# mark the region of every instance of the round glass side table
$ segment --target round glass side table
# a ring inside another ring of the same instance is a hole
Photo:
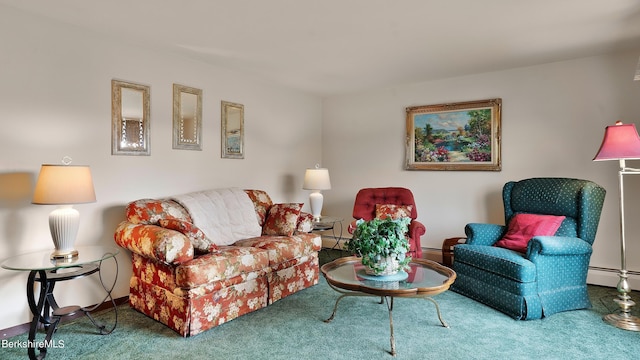
[[[48,347],[52,347],[53,343],[51,340],[62,317],[74,315],[81,312],[89,318],[102,335],[110,334],[117,326],[117,308],[116,303],[111,293],[116,284],[118,266],[116,256],[120,250],[114,246],[85,246],[76,248],[79,254],[75,258],[55,260],[50,259],[51,250],[42,251],[14,256],[3,260],[0,265],[3,269],[18,271],[29,271],[27,286],[27,301],[33,316],[30,327],[27,346],[30,359],[45,359]],[[77,305],[60,307],[56,301],[53,292],[56,283],[84,277],[98,272],[100,282],[106,293],[105,299],[93,306],[83,307]],[[90,313],[107,300],[111,301],[115,314],[115,322],[111,328],[95,320]],[[116,272],[113,282],[109,287],[103,280],[101,269],[104,261],[110,259],[114,260],[116,267]],[[41,325],[45,328],[46,333],[44,341],[36,341],[37,328]],[[35,292],[35,282],[40,283],[38,295]]]
[[[338,248],[343,237],[343,228],[342,224],[343,218],[334,217],[328,216],[321,216],[320,219],[313,219],[313,227],[312,231],[317,232],[322,232],[331,230],[331,235],[321,235],[325,237],[335,240],[335,244],[331,248],[331,250]],[[336,229],[337,224],[340,230]]]

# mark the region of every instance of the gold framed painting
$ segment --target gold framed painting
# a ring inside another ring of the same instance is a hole
[[[501,108],[502,102],[500,98],[493,99],[443,104],[410,107],[406,108],[406,147],[405,170],[426,170],[501,171]]]

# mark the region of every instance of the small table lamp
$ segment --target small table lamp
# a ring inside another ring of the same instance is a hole
[[[607,126],[605,132],[604,138],[597,154],[593,161],[618,160],[620,168],[618,173],[619,187],[620,238],[621,242],[621,268],[619,272],[619,281],[617,285],[618,298],[614,300],[621,308],[619,312],[603,316],[603,320],[614,326],[627,330],[640,331],[640,318],[630,314],[630,310],[635,304],[629,295],[631,290],[627,279],[625,231],[624,198],[623,176],[628,175],[636,175],[640,174],[640,169],[628,168],[625,163],[625,159],[640,159],[640,138],[636,129],[635,124],[624,124],[619,121],[613,126]]]
[[[49,226],[55,249],[51,255],[51,259],[69,259],[77,256],[78,252],[74,249],[74,245],[79,225],[79,212],[73,208],[73,204],[95,202],[96,198],[89,166],[59,165],[48,165],[44,164],[41,168],[36,185],[32,202],[33,204],[48,205],[60,205],[57,209],[51,212],[49,216]]]
[[[330,179],[328,169],[324,168],[320,168],[317,163],[314,169],[306,169],[303,186],[303,189],[308,190],[313,190],[309,197],[312,214],[316,221],[320,220],[323,203],[323,195],[321,194],[321,190],[327,190],[331,189]]]

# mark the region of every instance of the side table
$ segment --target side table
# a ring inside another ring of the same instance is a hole
[[[316,232],[319,231],[327,231],[331,230],[332,234],[330,235],[324,235],[324,237],[331,238],[335,240],[335,244],[330,248],[333,250],[339,248],[343,235],[343,228],[342,224],[343,218],[334,217],[328,216],[321,216],[319,220],[313,219],[313,227],[312,231]],[[339,223],[339,233],[336,232],[336,227]]]
[[[451,237],[453,238],[448,238],[443,241],[442,250],[442,264],[448,267],[451,267],[453,263],[453,257],[454,253],[453,250],[454,246],[460,243],[464,243],[464,240],[466,240],[466,237]]]
[[[29,359],[45,359],[48,347],[53,347],[52,336],[56,331],[61,318],[81,312],[85,314],[98,329],[100,334],[104,335],[109,334],[117,327],[117,310],[116,303],[111,294],[117,280],[117,260],[118,248],[109,246],[86,246],[77,248],[79,255],[71,259],[50,260],[50,250],[14,256],[3,260],[1,267],[8,270],[21,271],[29,271],[27,286],[27,301],[33,316],[30,327],[27,346]],[[84,277],[98,272],[100,278],[100,282],[106,293],[105,299],[92,307],[68,306],[60,307],[56,301],[53,292],[56,283]],[[108,299],[111,302],[115,311],[115,322],[111,328],[96,321],[90,313]],[[116,272],[113,284],[109,287],[104,283],[101,272],[102,262],[112,258],[116,265]],[[44,341],[36,341],[37,328],[41,325],[45,328],[46,333]],[[39,294],[35,294],[35,282],[40,283]]]

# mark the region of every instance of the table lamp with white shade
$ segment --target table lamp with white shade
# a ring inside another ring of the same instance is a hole
[[[321,216],[321,212],[323,204],[323,196],[320,190],[327,190],[331,189],[330,179],[328,169],[324,168],[320,168],[318,164],[316,164],[315,168],[306,169],[303,186],[303,189],[312,191],[309,198],[311,210],[314,220],[319,221]]]
[[[76,257],[78,253],[74,246],[75,241],[79,226],[79,212],[73,208],[73,204],[96,202],[91,173],[89,166],[61,165],[53,165],[43,164],[39,174],[34,193],[32,203],[42,205],[58,205],[58,208],[52,211],[49,216],[49,225],[55,249],[51,254],[51,259],[68,259]]]

